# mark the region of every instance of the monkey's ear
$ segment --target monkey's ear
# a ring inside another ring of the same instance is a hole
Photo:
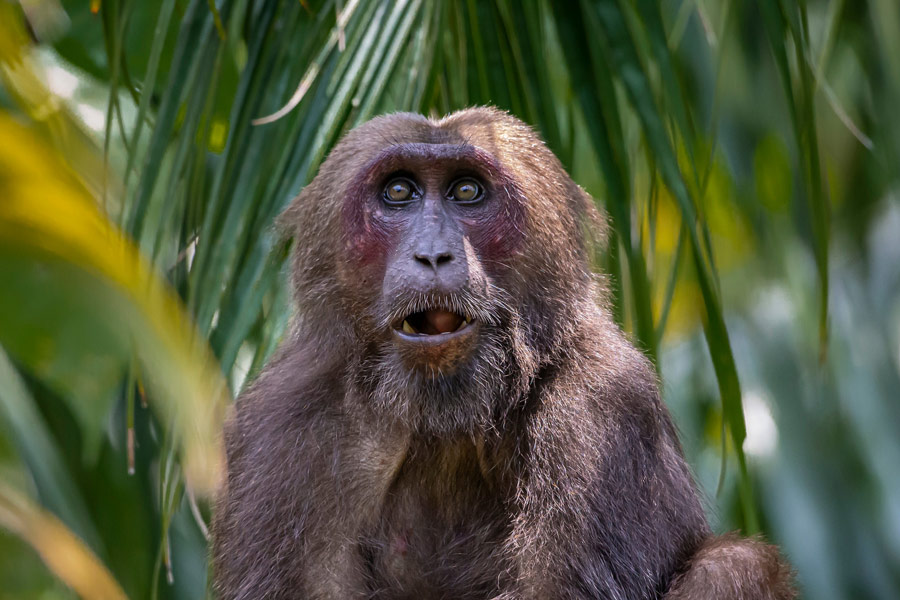
[[[314,229],[327,222],[330,215],[328,211],[331,206],[329,193],[322,190],[321,178],[318,176],[304,186],[275,219],[273,228],[275,235],[281,240],[291,239],[303,231]],[[315,201],[315,197],[326,198],[326,201],[319,202]]]
[[[303,194],[301,193],[294,197],[276,218],[274,222],[274,231],[278,239],[282,240],[292,238],[296,232],[296,224],[299,216],[297,213],[297,207]]]
[[[573,182],[573,190],[571,195],[576,205],[576,213],[581,231],[581,236],[584,241],[587,255],[594,261],[607,249],[609,225],[607,215],[601,204],[579,186]]]

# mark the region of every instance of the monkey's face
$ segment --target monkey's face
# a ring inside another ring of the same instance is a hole
[[[339,360],[347,360],[359,386],[389,414],[410,418],[434,431],[456,431],[481,426],[518,397],[539,365],[577,331],[579,317],[588,305],[596,308],[594,279],[589,266],[585,231],[603,229],[589,197],[570,179],[556,159],[529,127],[503,112],[484,108],[462,111],[438,121],[407,113],[376,118],[347,134],[281,220],[295,227],[297,242],[294,263],[295,296],[300,314],[299,332]]]
[[[368,274],[377,324],[407,368],[420,369],[437,376],[449,374],[471,358],[491,328],[500,327],[504,318],[503,292],[493,281],[503,276],[502,264],[516,253],[522,239],[524,211],[519,194],[500,165],[486,152],[468,144],[400,143],[387,148],[368,164],[343,210],[352,261]]]

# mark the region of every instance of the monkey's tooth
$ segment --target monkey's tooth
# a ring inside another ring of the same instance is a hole
[[[456,329],[455,332],[461,330],[469,324],[468,320],[463,320]]]
[[[404,320],[403,322],[402,329],[405,333],[411,334],[415,334],[416,332],[414,328],[409,324],[408,320]]]

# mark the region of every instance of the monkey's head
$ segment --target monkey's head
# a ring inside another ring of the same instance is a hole
[[[395,114],[374,119],[348,133],[323,164],[319,172],[281,218],[295,233],[294,288],[299,310],[296,335],[310,336],[347,362],[353,378],[367,397],[394,417],[410,419],[422,428],[445,432],[482,426],[510,408],[508,398],[520,398],[541,365],[549,363],[577,333],[584,311],[596,311],[597,291],[590,266],[591,234],[602,235],[602,223],[589,196],[570,179],[558,161],[529,127],[507,114],[493,109],[478,108],[457,112],[437,122],[415,114]]]

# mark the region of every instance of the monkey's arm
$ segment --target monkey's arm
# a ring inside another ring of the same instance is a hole
[[[638,352],[625,346],[610,349],[620,357],[625,370],[604,374],[600,365],[588,366],[570,374],[562,373],[548,388],[528,424],[530,448],[519,493],[520,511],[510,543],[518,569],[518,587],[508,598],[587,598],[694,600],[787,600],[793,597],[789,571],[778,559],[777,550],[756,541],[712,537],[667,410],[661,403],[653,373]],[[602,375],[591,378],[591,370]]]
[[[334,482],[319,476],[330,471],[327,463],[333,452],[333,434],[327,425],[311,419],[300,426],[288,417],[278,424],[281,432],[267,431],[262,424],[243,421],[240,412],[228,428],[228,476],[227,489],[219,500],[214,528],[214,559],[217,591],[223,600],[248,600],[257,598],[290,599],[353,597],[355,566],[349,548],[352,522],[333,523],[329,515],[337,514],[338,495]],[[286,452],[281,435],[293,437],[291,450]],[[254,400],[245,398],[241,402]]]
[[[709,531],[688,470],[682,459],[670,421],[659,401],[653,372],[635,350],[625,345],[610,349],[620,357],[617,370],[604,372],[601,365],[573,365],[570,372],[560,372],[544,386],[537,406],[528,419],[523,470],[518,497],[519,510],[510,544],[517,565],[518,587],[510,598],[608,598],[633,600],[659,598],[676,570],[700,544]]]
[[[376,490],[366,483],[379,480],[362,471],[373,463],[355,459],[362,442],[360,430],[342,411],[342,390],[335,383],[339,378],[315,371],[315,359],[300,350],[287,349],[276,359],[238,401],[236,414],[227,427],[228,479],[218,503],[213,533],[213,549],[217,592],[222,600],[275,600],[365,597],[364,570],[356,544]]]

